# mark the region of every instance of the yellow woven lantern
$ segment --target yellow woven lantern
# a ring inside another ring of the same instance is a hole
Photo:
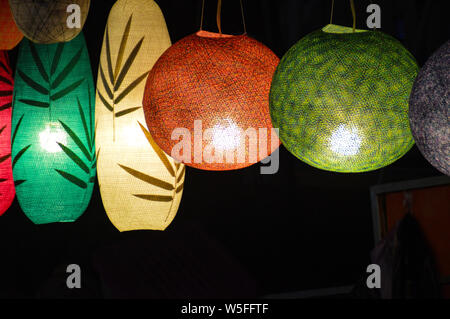
[[[37,1],[33,0],[9,0],[12,13],[17,26],[27,38],[36,43],[47,44],[62,42],[67,42],[73,39],[80,33],[88,15],[90,4],[90,0],[41,0]]]
[[[156,60],[171,44],[165,21],[161,11],[153,0],[118,0],[109,14],[99,66],[96,103],[96,144],[98,155],[98,177],[103,204],[107,214],[113,224],[121,231],[144,229],[164,230],[174,218],[181,199],[184,182],[185,167],[166,155],[154,142],[147,128],[142,107],[142,101],[145,85],[145,79]]]

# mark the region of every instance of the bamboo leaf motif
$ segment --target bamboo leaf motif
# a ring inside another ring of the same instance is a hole
[[[112,112],[113,110],[113,106],[111,106],[101,94],[102,93],[98,92],[99,97],[102,102],[108,110]]]
[[[84,113],[82,109],[82,107],[78,97],[77,96],[78,111],[79,109],[80,116],[84,130],[87,143],[88,143],[89,149],[90,151],[91,149],[91,143],[90,134],[87,125]]]
[[[53,76],[56,71],[58,65],[65,45],[65,43],[61,42],[59,43],[58,43],[52,63],[51,68],[51,75]]]
[[[50,99],[53,101],[57,100],[72,92],[74,90],[85,80],[83,79],[79,80],[74,83],[56,93],[51,96]]]
[[[36,65],[37,69],[42,77],[49,86],[49,88],[44,87],[35,80],[26,75],[22,70],[18,69],[18,73],[19,75],[27,85],[39,93],[49,96],[50,101],[55,101],[62,98],[76,89],[85,79],[81,79],[54,93],[50,92],[53,90],[57,90],[61,84],[73,70],[78,62],[80,60],[83,48],[80,48],[77,52],[54,80],[51,80],[45,69],[41,59],[35,46],[31,41],[27,41],[29,44],[31,54],[35,65]],[[65,45],[65,43],[59,43],[57,46],[50,69],[50,76],[53,76],[58,68]],[[27,99],[19,99],[19,101],[31,106],[45,108],[49,108],[50,104],[46,102]]]
[[[175,172],[169,160],[164,152],[157,145],[154,141],[147,129],[138,121],[138,123],[145,136],[147,140],[162,162],[172,177],[175,177]]]
[[[19,69],[18,72],[19,75],[24,81],[26,83],[32,88],[36,91],[44,95],[48,95],[49,94],[49,90],[45,88],[36,82],[25,74]]]
[[[83,161],[72,151],[61,143],[57,142],[57,143],[61,148],[64,152],[65,154],[69,156],[75,164],[77,164],[85,173],[90,174],[89,169]]]
[[[16,126],[12,136],[12,142],[11,140],[12,145],[14,145],[15,139],[18,131],[20,127],[25,114],[23,114],[20,118]]]
[[[126,166],[119,164],[118,164],[120,167],[133,176],[147,183],[158,187],[167,190],[172,191],[175,187],[171,184],[166,182],[138,171]]]
[[[95,124],[95,126],[93,134],[91,141],[92,145],[91,152],[92,152],[95,145],[95,141],[97,129],[98,123],[97,121]],[[97,151],[100,151],[100,147],[99,150]],[[98,158],[98,155],[97,156]]]
[[[147,129],[138,121],[138,125],[139,124],[150,145],[155,151],[162,162],[171,175],[175,177],[175,181],[173,185],[155,178],[133,169],[120,164],[118,164],[119,166],[131,175],[137,178],[160,188],[168,190],[172,192],[172,196],[166,195],[140,194],[133,194],[133,196],[142,199],[151,201],[168,202],[172,201],[174,198],[174,196],[182,191],[184,186],[184,182],[179,184],[183,177],[185,173],[185,168],[184,164],[180,170],[181,163],[175,163],[175,171],[169,160],[163,151],[156,145]],[[168,213],[165,220],[166,222],[170,214],[172,209],[169,209]],[[157,183],[154,183],[156,179]],[[164,182],[164,185],[160,184]]]
[[[113,100],[113,94],[109,86],[105,76],[104,73],[102,66],[100,66],[100,75],[103,85],[110,100]]]
[[[14,93],[10,90],[3,90],[5,91],[0,91],[0,97],[7,96],[13,95],[11,94]]]
[[[115,70],[114,75],[114,79],[117,79],[117,76],[119,72],[122,62],[125,49],[129,34],[132,19],[132,15],[130,15],[130,17],[127,22],[121,41],[116,62]]]
[[[146,78],[149,72],[150,71],[146,72],[130,84],[114,101],[115,104],[117,104],[125,97],[138,85]]]
[[[27,181],[25,180],[15,180],[14,183],[15,187],[17,187],[24,183],[25,182]]]
[[[9,74],[10,72],[9,68],[2,62],[0,60],[0,66],[5,72]]]
[[[31,148],[31,144],[27,146],[26,146],[19,151],[16,155],[14,159],[13,158],[12,167],[14,168],[16,164],[24,154],[29,148],[30,146]]]
[[[8,79],[2,76],[0,76],[0,82],[6,83],[7,84],[12,85],[12,82]]]
[[[135,107],[124,110],[121,111],[116,113],[115,115],[116,119],[118,117],[120,117],[135,111],[143,107],[141,107],[141,106],[139,107]]]
[[[0,111],[2,111],[8,109],[12,107],[12,103],[7,103],[2,106],[0,106]]]
[[[118,77],[114,86],[114,90],[117,91],[122,83],[125,76],[129,70],[137,55],[139,51],[142,44],[144,38],[141,38],[141,39],[131,52],[122,69]]]
[[[49,83],[49,78],[45,70],[42,62],[37,52],[35,45],[30,41],[28,41],[30,48],[31,54],[33,58],[34,62],[37,67],[39,72],[44,80],[48,83]]]
[[[110,83],[113,84],[114,82],[114,77],[112,69],[112,63],[110,46],[109,35],[108,27],[106,27],[106,50],[107,62],[108,72],[110,80]]]
[[[80,59],[82,52],[83,47],[79,49],[79,50],[66,66],[52,83],[51,88],[52,89],[54,89],[58,87],[73,69]]]
[[[19,151],[15,156],[13,159],[12,165],[13,169],[16,164],[25,153],[31,145],[31,144],[27,146],[26,146]],[[20,118],[16,126],[12,136],[11,145],[13,146],[15,142],[15,139],[21,125],[22,121],[24,117],[24,113]],[[27,180],[23,180],[20,184],[16,185],[17,186],[21,184]]]
[[[89,122],[90,126],[88,127],[92,128],[93,126],[93,113],[91,97],[91,89],[89,83],[88,84],[88,94],[89,112]],[[90,142],[88,143],[90,147],[90,151],[92,152],[94,147],[95,141],[94,137],[95,133],[95,129],[93,135],[91,131],[90,134]],[[96,127],[95,128],[96,130]],[[95,155],[95,152],[94,153]]]
[[[6,154],[8,155],[5,155],[1,157],[0,158],[0,163],[1,163],[8,159],[9,157],[10,159],[11,154]],[[2,134],[6,127],[6,125],[1,128],[0,129],[0,135]]]
[[[100,154],[101,148],[99,148],[96,154],[96,161],[98,161]]]
[[[153,201],[165,202],[169,202],[173,200],[173,198],[172,196],[154,195],[133,194],[133,196],[146,200]]]
[[[34,106],[43,108],[47,108],[51,105],[49,103],[26,99],[19,99],[20,102],[27,104],[31,106]]]
[[[141,75],[125,88],[122,92],[118,92],[120,87],[134,62],[141,48],[144,38],[143,36],[136,44],[126,59],[125,59],[125,53],[129,38],[132,21],[132,15],[130,15],[122,35],[115,64],[114,71],[113,70],[112,58],[108,25],[106,28],[105,35],[106,67],[100,63],[100,78],[107,96],[97,91],[100,100],[107,110],[113,113],[113,139],[115,139],[115,127],[114,122],[115,118],[121,117],[139,109],[141,107],[132,107],[116,112],[116,106],[146,78],[149,72],[149,70]],[[107,69],[108,79],[105,73]],[[124,58],[126,63],[123,63]]]
[[[177,185],[181,180],[185,172],[185,166],[183,166],[183,167],[179,173],[177,173],[178,175],[176,176],[178,176],[176,180]]]
[[[83,189],[87,188],[87,184],[79,178],[69,173],[56,169],[55,169],[61,176],[70,182]]]
[[[176,190],[176,193],[179,193],[184,187],[184,183],[180,185],[179,185]]]
[[[4,162],[5,161],[12,156],[10,155],[12,154],[7,154],[7,155],[0,157],[0,163]]]
[[[94,160],[91,166],[91,169],[94,169],[96,167],[98,159],[98,155],[97,155]]]
[[[91,161],[92,159],[90,154],[85,146],[77,135],[70,127],[60,120],[61,121],[59,121],[67,133],[72,139],[80,149],[88,160]]]
[[[79,187],[86,188],[88,183],[93,183],[95,182],[95,176],[91,176],[90,170],[95,168],[97,160],[97,156],[93,147],[94,142],[93,137],[95,133],[93,135],[92,129],[88,129],[86,117],[78,97],[77,96],[78,109],[84,129],[87,147],[80,138],[68,125],[61,121],[59,121],[66,132],[80,149],[89,162],[87,165],[78,155],[65,145],[58,142],[58,144],[66,155],[81,169],[87,174],[88,182],[84,181],[80,178],[61,170],[55,169],[60,175],[70,182]],[[89,108],[92,112],[92,106],[89,98]],[[92,123],[92,115],[90,114],[89,123]],[[88,85],[88,91],[90,95],[90,89]]]

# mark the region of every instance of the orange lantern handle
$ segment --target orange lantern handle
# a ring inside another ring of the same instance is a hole
[[[221,12],[222,0],[218,0],[217,9],[216,22],[217,20],[217,26],[220,34],[222,34],[221,25]],[[243,26],[244,30],[244,34],[246,34],[247,33],[245,19],[243,5],[242,0],[240,0],[241,13],[242,17]],[[203,22],[204,12],[205,0],[203,0],[202,3],[201,21],[200,26],[200,30],[203,30]]]

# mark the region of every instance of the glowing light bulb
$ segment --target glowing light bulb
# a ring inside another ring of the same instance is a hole
[[[361,143],[361,137],[360,137],[357,129],[355,128],[348,129],[345,125],[342,124],[333,132],[330,138],[330,146],[332,151],[340,155],[349,156],[356,155],[359,151]]]
[[[141,129],[138,124],[138,123],[120,127],[120,133],[119,131],[120,136],[120,140],[126,142],[127,145],[132,146],[144,146],[148,145],[148,143]]]
[[[66,145],[67,143],[67,135],[61,127],[59,123],[51,123],[47,124],[45,130],[39,133],[40,146],[48,152],[52,153],[61,152],[61,147],[56,143],[60,143]]]
[[[232,150],[236,149],[239,145],[241,141],[241,133],[239,128],[233,120],[229,119],[225,119],[226,125],[221,124],[217,124],[211,129],[213,130],[212,141],[213,146],[219,151],[225,151]]]

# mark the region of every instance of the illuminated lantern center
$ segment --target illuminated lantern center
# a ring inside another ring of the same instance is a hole
[[[330,147],[332,151],[339,155],[349,156],[357,154],[359,150],[361,143],[361,139],[356,128],[347,129],[345,125],[340,125],[332,134],[330,138]]]
[[[235,122],[229,119],[226,119],[223,124],[217,124],[212,128],[213,132],[212,143],[216,150],[223,151],[235,150],[240,145],[241,141],[241,133],[238,127]]]
[[[67,135],[63,129],[62,129],[58,123],[51,123],[46,126],[45,130],[39,133],[39,139],[41,147],[48,152],[53,153],[62,151],[62,150],[58,143],[67,144]]]

